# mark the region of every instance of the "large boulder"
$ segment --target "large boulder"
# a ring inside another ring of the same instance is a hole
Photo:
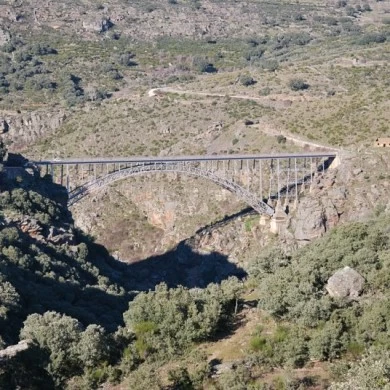
[[[360,294],[363,289],[364,284],[365,280],[359,273],[350,267],[347,266],[342,269],[337,271],[330,277],[326,286],[326,289],[331,297],[342,298],[357,298]]]

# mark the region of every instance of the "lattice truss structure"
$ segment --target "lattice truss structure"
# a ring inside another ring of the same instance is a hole
[[[52,176],[53,181],[66,187],[69,195],[69,206],[73,205],[88,195],[96,192],[114,182],[135,176],[155,173],[164,174],[178,173],[206,179],[231,192],[261,214],[273,215],[274,211],[268,201],[288,197],[298,199],[301,190],[306,186],[311,184],[315,175],[322,174],[330,165],[335,156],[334,154],[318,153],[319,154],[257,155],[191,156],[183,157],[109,159],[71,160],[37,161],[33,163],[40,167],[41,171]]]

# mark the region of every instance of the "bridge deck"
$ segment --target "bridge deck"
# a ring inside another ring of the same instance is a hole
[[[154,163],[179,162],[183,161],[187,162],[194,161],[203,161],[252,160],[288,159],[289,158],[335,158],[338,154],[334,152],[316,152],[314,153],[303,153],[265,154],[238,154],[210,155],[188,156],[169,156],[145,157],[141,156],[127,157],[77,158],[73,158],[37,160],[31,160],[32,163],[40,165],[58,165],[91,164],[124,163]]]

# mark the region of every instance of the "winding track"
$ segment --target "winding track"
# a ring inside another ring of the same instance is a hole
[[[268,100],[263,97],[255,97],[244,95],[232,95],[216,93],[195,91],[187,90],[177,89],[170,87],[160,87],[158,88],[153,88],[148,91],[148,97],[154,97],[166,93],[173,93],[181,95],[188,95],[210,97],[223,97],[235,99],[248,100],[252,100],[262,102]],[[259,129],[264,133],[271,136],[283,135],[287,139],[298,145],[303,146],[309,146],[318,149],[324,149],[336,151],[340,151],[341,149],[301,139],[290,134],[285,132],[279,131],[269,130],[263,127]]]

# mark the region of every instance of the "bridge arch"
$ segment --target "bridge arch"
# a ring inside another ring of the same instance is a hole
[[[90,194],[94,193],[117,181],[139,175],[150,173],[173,172],[207,179],[213,182],[219,186],[231,192],[254,209],[260,214],[265,214],[271,216],[274,214],[273,208],[246,189],[233,181],[220,176],[211,170],[203,169],[193,164],[186,164],[182,162],[161,162],[157,163],[152,163],[140,164],[127,168],[109,173],[104,176],[94,179],[75,189],[69,192],[69,198],[68,205],[71,206]]]

